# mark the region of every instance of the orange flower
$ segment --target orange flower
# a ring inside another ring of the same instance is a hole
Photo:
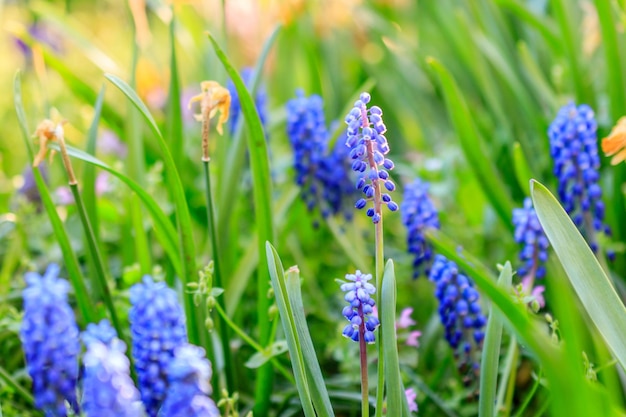
[[[614,156],[611,160],[611,165],[616,165],[626,160],[626,115],[618,120],[617,124],[613,128],[609,136],[603,139],[601,143],[602,151],[608,156]]]

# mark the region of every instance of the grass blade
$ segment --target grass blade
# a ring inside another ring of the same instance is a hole
[[[33,168],[33,173],[37,187],[41,197],[42,203],[49,217],[54,233],[62,252],[64,261],[69,277],[71,283],[73,287],[77,304],[80,312],[83,324],[96,322],[100,316],[95,304],[92,302],[83,279],[77,259],[61,220],[56,210],[56,207],[51,197],[39,168]],[[33,160],[34,156],[28,132],[28,127],[22,102],[20,73],[17,72],[14,79],[14,103],[23,139],[29,155],[29,159]]]
[[[237,70],[231,64],[223,51],[210,33],[209,39],[217,55],[236,87],[248,131],[247,138],[252,176],[255,214],[255,220],[258,230],[259,253],[263,253],[265,249],[265,242],[274,242],[274,225],[271,207],[271,179],[269,167],[269,158],[264,131],[253,100]],[[268,288],[268,278],[265,268],[259,268],[259,274],[257,284],[257,314],[260,325],[260,344],[267,344],[270,338],[270,324],[268,320],[269,301],[266,295]],[[257,377],[257,389],[255,397],[255,414],[261,417],[267,415],[272,387],[272,368],[270,363],[260,368]]]
[[[110,74],[104,76],[121,91],[141,113],[157,139],[165,169],[168,189],[174,202],[178,226],[182,271],[180,278],[184,286],[190,282],[195,282],[197,275],[197,271],[195,255],[195,245],[193,239],[190,215],[182,183],[176,166],[166,143],[152,115],[133,89],[125,82],[117,76]],[[193,294],[186,292],[184,300],[186,315],[189,322],[188,330],[191,343],[199,345],[205,345],[204,340],[205,330],[203,320],[194,307]]]
[[[479,414],[480,417],[493,417],[495,414],[497,379],[498,375],[500,348],[502,336],[502,318],[499,312],[491,306],[485,336],[481,360],[480,379]],[[498,285],[505,289],[510,288],[512,281],[512,268],[510,263],[507,261],[498,279]]]
[[[486,146],[475,125],[468,107],[453,77],[441,63],[433,58],[428,58],[427,62],[438,76],[447,105],[449,113],[459,138],[460,143],[468,162],[482,186],[488,199],[505,226],[512,231],[513,226],[509,219],[513,208],[513,204],[499,173],[493,165],[485,156],[489,154],[486,150]]]
[[[270,243],[266,241],[266,257],[271,281],[280,315],[281,321],[286,338],[291,358],[292,367],[295,377],[296,385],[303,409],[304,413],[306,417],[316,417],[312,400],[299,337],[296,326],[293,310],[289,298],[283,267],[278,254]]]
[[[143,203],[151,216],[154,223],[155,231],[157,238],[160,242],[173,265],[175,271],[182,277],[182,266],[179,252],[177,248],[178,244],[176,236],[176,231],[169,220],[156,201],[138,184],[120,172],[114,169],[98,159],[76,148],[66,145],[67,150],[69,155],[75,158],[105,170],[119,179],[127,185],[130,189],[136,193],[138,197]],[[58,149],[57,145],[51,143],[49,146],[54,149]]]
[[[334,414],[319,363],[310,334],[304,313],[304,308],[301,291],[299,270],[294,266],[287,271],[286,282],[287,293],[294,317],[295,326],[301,348],[307,378],[311,392],[312,401],[318,417],[334,417]]]
[[[381,325],[384,335],[383,344],[385,375],[387,398],[387,416],[400,416],[409,417],[408,404],[402,404],[406,402],[400,373],[395,319],[396,315],[396,281],[393,261],[389,259],[385,266],[380,298],[380,305],[382,321]]]
[[[583,305],[621,366],[626,369],[626,309],[605,273],[588,245],[574,224],[555,198],[542,184],[533,180],[531,184],[531,192],[537,215],[547,236]]]

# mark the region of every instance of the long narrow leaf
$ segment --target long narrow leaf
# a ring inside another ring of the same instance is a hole
[[[96,305],[92,302],[83,279],[77,259],[61,220],[56,210],[56,207],[48,190],[39,168],[33,168],[33,173],[37,187],[41,197],[42,203],[48,215],[54,232],[62,252],[66,269],[67,269],[70,281],[74,289],[77,304],[84,324],[97,321],[99,316],[97,310]],[[28,152],[30,161],[34,159],[34,155],[28,133],[28,127],[22,102],[20,73],[17,72],[14,79],[14,102],[17,115],[25,146]]]
[[[289,297],[285,279],[284,270],[278,254],[270,243],[265,242],[266,256],[270,277],[281,319],[289,350],[297,388],[305,416],[310,417],[316,416],[313,404],[303,357],[302,350],[293,312]]]
[[[305,369],[311,392],[312,401],[318,417],[333,417],[334,413],[332,408],[327,390],[308,327],[304,313],[304,308],[301,291],[301,285],[299,271],[295,268],[291,268],[287,271],[286,282],[287,293],[293,314],[296,330],[301,347],[303,360],[305,365]]]
[[[383,345],[386,388],[387,396],[387,416],[400,416],[409,417],[408,404],[402,404],[406,401],[400,373],[395,320],[396,314],[396,281],[393,261],[389,259],[386,264],[383,277],[380,299],[380,304],[382,321],[381,325],[384,336],[382,341]]]
[[[505,226],[512,230],[512,225],[510,221],[510,213],[512,212],[513,204],[500,175],[489,159],[484,155],[490,155],[474,123],[468,107],[453,77],[441,63],[433,58],[429,58],[427,62],[438,75],[449,113],[460,141],[461,146],[470,165],[476,176],[482,185],[484,192]]]
[[[541,184],[533,180],[531,184],[531,192],[537,214],[544,230],[583,305],[621,366],[626,369],[626,309],[605,273],[588,245],[570,218],[550,192]]]
[[[115,85],[131,102],[140,112],[148,124],[157,139],[166,172],[167,186],[176,208],[176,215],[178,223],[179,240],[182,262],[182,273],[180,277],[184,285],[197,279],[197,269],[195,255],[195,244],[193,239],[191,219],[182,183],[176,166],[166,143],[152,115],[134,90],[125,82],[117,76],[110,74],[104,76]],[[202,316],[194,309],[193,294],[187,292],[184,298],[186,315],[189,322],[190,341],[199,345],[204,339],[205,331]]]
[[[265,250],[265,242],[274,242],[274,224],[271,207],[272,190],[269,166],[269,159],[264,130],[253,100],[242,79],[214,38],[209,34],[209,39],[217,56],[220,60],[235,85],[248,131],[247,139],[252,177],[255,214],[255,222],[257,226],[258,234],[259,254]],[[260,325],[259,334],[261,344],[268,344],[270,337],[270,327],[268,319],[269,301],[266,295],[268,288],[268,278],[266,268],[259,268],[259,274],[257,282],[257,314]],[[259,369],[255,400],[255,413],[262,416],[267,414],[272,387],[272,366],[268,364]]]
[[[495,413],[497,379],[498,373],[503,321],[499,311],[491,307],[489,317],[486,329],[481,360],[480,380],[479,417],[493,417]],[[507,261],[498,279],[498,285],[505,289],[511,287],[512,277],[512,268],[510,263]]]

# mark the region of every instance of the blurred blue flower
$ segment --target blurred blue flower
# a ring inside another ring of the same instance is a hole
[[[386,127],[382,119],[382,111],[377,105],[368,109],[367,105],[372,97],[365,91],[355,103],[353,108],[344,120],[348,126],[346,144],[351,149],[349,155],[353,161],[352,169],[360,175],[356,185],[357,189],[361,190],[365,196],[357,201],[355,205],[356,209],[363,209],[370,201],[374,201],[374,207],[367,210],[367,214],[374,223],[378,223],[382,215],[380,206],[385,203],[391,211],[396,211],[398,206],[387,193],[383,193],[382,184],[387,191],[395,191],[395,185],[389,178],[388,170],[393,169],[394,165],[392,161],[384,156],[390,151],[385,135]],[[381,194],[381,201],[375,201],[377,188]]]
[[[372,278],[372,274],[363,274],[358,269],[355,274],[347,274],[346,278],[349,282],[342,283],[340,289],[346,293],[344,299],[350,304],[343,309],[342,313],[346,319],[350,322],[343,330],[343,335],[357,342],[360,340],[360,333],[362,333],[364,340],[368,343],[374,343],[375,339],[374,331],[380,325],[378,318],[372,315],[375,302],[371,295],[376,292],[375,286],[369,283]]]
[[[129,374],[129,361],[125,354],[126,347],[123,341],[114,336],[105,343],[91,336],[96,335],[108,337],[111,331],[116,332],[107,324],[91,328],[92,335],[88,336],[86,340],[87,351],[84,356],[84,363],[85,369],[83,385],[83,397],[82,402],[83,410],[88,417],[140,417],[144,415],[139,393]]]
[[[327,152],[325,156],[320,162],[319,168],[316,172],[316,176],[321,184],[322,192],[322,197],[325,205],[322,209],[322,216],[325,217],[330,214],[335,215],[341,212],[346,220],[351,220],[353,215],[353,207],[352,202],[356,193],[353,181],[350,177],[349,152],[349,148],[345,146],[345,133],[340,135],[331,152]]]
[[[132,337],[132,354],[137,374],[139,388],[148,416],[152,417],[156,416],[165,396],[167,389],[166,369],[174,354],[174,350],[187,342],[187,337],[184,312],[177,299],[177,293],[162,282],[155,283],[151,277],[145,276],[142,283],[134,285],[130,290],[130,299],[132,306],[129,313],[130,326]]]
[[[515,242],[523,246],[519,254],[519,258],[524,264],[517,269],[518,274],[522,277],[530,273],[537,278],[543,278],[545,275],[545,263],[548,257],[548,252],[549,242],[545,234],[533,207],[532,200],[527,197],[524,201],[524,208],[517,208],[513,210],[513,223],[515,227],[514,236]]]
[[[406,186],[404,191],[403,200],[401,204],[401,216],[402,222],[407,230],[407,239],[408,251],[415,256],[413,263],[414,271],[413,278],[417,278],[423,273],[428,277],[433,256],[433,250],[431,245],[427,242],[424,234],[427,228],[432,228],[439,229],[440,225],[437,210],[434,205],[428,194],[429,183],[416,179],[414,182]]]
[[[229,121],[229,131],[232,136],[234,134],[241,112],[241,106],[237,91],[233,82],[229,79],[226,86],[231,95],[231,101]],[[267,101],[267,95],[263,85],[259,85],[256,95],[254,98],[256,108],[263,126],[265,129],[268,118]],[[247,88],[250,90],[253,72],[253,68],[247,67],[241,70],[240,74]]]
[[[117,334],[115,329],[111,325],[108,319],[103,319],[97,324],[93,323],[89,323],[86,330],[81,335],[82,340],[86,347],[89,347],[90,344],[94,342],[100,342],[108,346],[113,340],[117,338]]]
[[[472,356],[477,350],[481,348],[484,337],[484,326],[486,322],[479,300],[479,294],[470,278],[459,271],[456,264],[441,255],[436,256],[428,278],[435,283],[435,295],[439,302],[438,312],[445,331],[445,337],[448,342],[455,352],[455,356],[459,361],[459,368],[470,367],[474,370],[478,371],[478,363]]]
[[[558,180],[558,195],[565,209],[585,236],[593,251],[597,251],[598,247],[595,238],[595,232],[602,232],[610,236],[610,228],[603,223],[605,212],[605,207],[602,201],[602,191],[598,183],[600,163],[597,146],[597,126],[593,110],[587,105],[583,104],[578,107],[571,102],[561,108],[548,130],[551,153],[554,163],[554,173]]]
[[[79,332],[75,320],[75,316],[67,301],[69,285],[66,280],[58,278],[59,266],[51,263],[42,277],[36,272],[25,273],[26,287],[23,292],[24,306],[24,315],[20,332],[20,336],[26,359],[26,368],[32,379],[36,407],[44,411],[47,417],[67,416],[66,401],[67,400],[74,412],[79,413],[76,391],[76,386],[78,375]]]
[[[190,344],[185,344],[177,348],[173,357],[169,362],[167,373],[169,385],[167,395],[158,417],[219,417],[220,413],[214,402],[209,396],[212,390],[209,382],[211,377],[211,363],[206,359],[204,349]]]

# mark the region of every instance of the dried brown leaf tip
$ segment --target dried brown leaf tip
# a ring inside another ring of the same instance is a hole
[[[612,156],[611,165],[616,165],[626,160],[626,116],[619,119],[616,125],[614,126],[609,135],[602,140],[601,145],[602,151],[608,156]]]

